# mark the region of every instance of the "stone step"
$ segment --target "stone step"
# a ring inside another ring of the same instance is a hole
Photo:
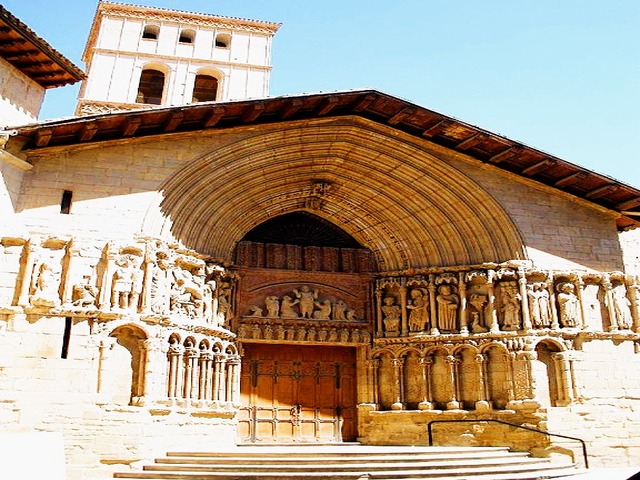
[[[142,471],[119,472],[114,474],[115,478],[158,480],[316,480],[379,480],[460,479],[529,480],[567,476],[580,473],[572,464],[552,462],[548,459],[534,458],[523,452],[510,452],[506,447],[399,447],[351,446],[289,446],[239,447],[235,449],[217,452],[170,452],[164,457],[156,459],[153,464],[144,466]]]

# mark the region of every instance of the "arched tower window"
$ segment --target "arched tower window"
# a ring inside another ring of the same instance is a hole
[[[190,29],[185,29],[180,32],[179,39],[179,43],[187,44],[191,44],[194,42],[195,36],[195,31]]]
[[[142,35],[143,40],[144,39],[151,40],[156,40],[158,39],[160,27],[156,25],[145,25]]]
[[[218,79],[210,75],[202,75],[198,74],[195,79],[194,88],[192,98],[192,103],[201,102],[214,101],[217,99],[218,87]]]
[[[215,47],[218,48],[223,48],[227,49],[230,48],[231,39],[231,35],[226,33],[220,33],[216,35],[215,40]]]
[[[159,70],[151,69],[144,69],[141,75],[140,82],[136,99],[136,103],[159,105],[162,103],[162,99],[165,80],[165,74]]]

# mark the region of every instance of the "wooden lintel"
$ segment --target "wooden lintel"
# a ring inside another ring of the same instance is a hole
[[[376,96],[377,95],[371,94],[367,94],[356,103],[351,109],[355,112],[360,112],[364,110],[369,107],[370,104],[375,100]]]
[[[628,210],[628,209],[636,207],[640,205],[640,197],[636,197],[636,198],[620,203],[616,205],[616,208],[620,210]]]
[[[476,134],[465,140],[456,145],[456,150],[467,150],[474,147],[488,138],[487,134],[480,133],[476,133]]]
[[[489,163],[499,163],[507,160],[514,157],[522,152],[522,148],[517,146],[512,146],[488,159]]]
[[[211,113],[207,119],[204,123],[205,128],[213,127],[221,120],[225,113],[225,108],[220,106],[213,108]]]
[[[585,194],[585,197],[591,199],[598,198],[615,191],[619,189],[619,186],[615,184],[608,184],[591,191]]]
[[[555,186],[560,188],[574,184],[587,178],[589,173],[583,172],[576,172],[569,175],[555,182]]]
[[[434,136],[438,133],[442,131],[442,129],[446,126],[447,122],[447,120],[442,120],[420,134],[424,137],[429,138],[430,138]]]
[[[169,117],[166,122],[164,128],[164,132],[170,132],[176,129],[182,121],[184,117],[184,113],[180,110],[178,110],[170,113]]]
[[[300,99],[293,99],[284,109],[280,116],[280,120],[285,120],[291,117],[297,113],[300,109],[304,102]]]
[[[48,145],[50,140],[52,136],[53,130],[49,128],[44,128],[46,129],[41,129],[37,130],[35,143],[37,147],[44,147]]]
[[[96,133],[98,129],[98,127],[96,123],[86,123],[80,132],[79,139],[81,142],[88,141],[92,139]]]
[[[122,132],[122,135],[125,137],[134,135],[142,121],[140,117],[130,117],[126,119]]]
[[[317,115],[325,115],[329,113],[335,106],[338,102],[338,98],[334,97],[330,97],[326,99],[326,101],[321,104],[320,107],[317,112]]]
[[[255,121],[261,114],[265,108],[265,103],[257,103],[252,105],[243,113],[242,118],[243,123],[249,123]]]
[[[546,159],[537,163],[522,170],[522,174],[526,176],[530,176],[534,175],[551,167],[557,163],[556,160]]]

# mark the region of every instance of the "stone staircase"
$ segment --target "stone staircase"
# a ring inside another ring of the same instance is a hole
[[[568,461],[544,458],[533,458],[528,453],[510,452],[507,447],[421,447],[369,446],[341,444],[332,446],[308,445],[284,446],[239,446],[231,450],[215,452],[170,452],[164,457],[156,459],[153,464],[143,466],[143,470],[115,473],[114,478],[158,480],[164,479],[183,480],[325,480],[381,480],[438,479],[459,480],[467,479],[504,480],[534,480],[572,476],[583,472]]]

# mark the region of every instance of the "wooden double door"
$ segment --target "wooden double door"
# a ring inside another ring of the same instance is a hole
[[[280,345],[251,343],[245,343],[241,379],[241,407],[238,427],[240,440],[246,442],[265,442],[278,443],[301,442],[331,442],[354,441],[357,435],[356,388],[356,357],[355,348],[349,347]]]

